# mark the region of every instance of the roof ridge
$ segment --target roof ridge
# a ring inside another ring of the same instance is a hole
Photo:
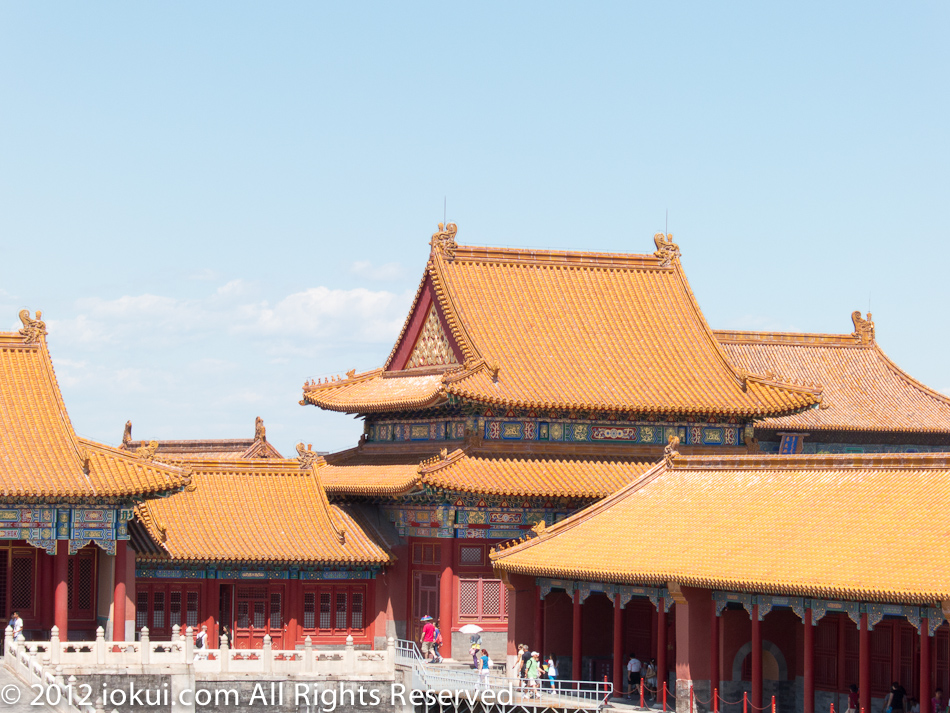
[[[464,320],[455,301],[452,297],[449,282],[443,273],[444,250],[433,247],[427,269],[432,279],[432,287],[437,301],[455,342],[462,352],[463,364],[473,362],[484,357],[472,340],[464,324]]]
[[[946,404],[950,405],[950,397],[936,391],[918,380],[902,369],[889,357],[875,340],[871,345],[884,361],[886,366],[897,376],[906,380],[913,386],[917,387],[928,395]]]
[[[448,452],[447,448],[442,448],[440,454],[429,458],[421,462],[419,468],[419,472],[423,476],[450,466],[467,456],[466,451],[462,448],[456,448],[453,452]]]
[[[797,454],[777,455],[761,454],[739,455],[681,455],[673,461],[672,470],[748,469],[753,470],[800,470],[804,469],[827,470],[844,470],[945,469],[950,468],[950,453],[938,452],[922,453],[866,453],[844,454]]]
[[[721,330],[717,329],[712,331],[718,341],[736,344],[749,344],[772,343],[800,346],[836,346],[852,348],[859,347],[864,348],[872,345],[863,343],[861,339],[853,334],[816,333],[743,330]]]
[[[599,268],[669,270],[669,265],[663,265],[663,260],[651,254],[544,249],[534,248],[519,248],[484,246],[470,246],[456,245],[453,260],[469,262],[533,264],[538,266],[555,267],[576,267]]]

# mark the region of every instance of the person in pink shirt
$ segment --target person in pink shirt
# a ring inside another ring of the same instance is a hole
[[[426,615],[419,620],[424,623],[422,631],[421,644],[421,649],[423,656],[427,659],[431,659],[434,654],[434,648],[436,636],[436,629],[431,616]]]

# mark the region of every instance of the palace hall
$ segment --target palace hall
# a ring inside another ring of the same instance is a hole
[[[237,648],[260,648],[266,634],[277,648],[339,646],[351,635],[357,646],[384,648],[387,636],[419,640],[422,616],[438,619],[451,658],[470,660],[466,624],[477,624],[494,661],[513,660],[519,643],[558,657],[563,679],[610,681],[623,690],[627,655],[653,659],[680,711],[691,686],[699,699],[749,697],[756,707],[775,694],[785,710],[813,711],[845,702],[850,684],[859,685],[862,706],[882,697],[891,680],[918,694],[925,713],[934,687],[950,691],[947,529],[920,523],[950,487],[950,400],[904,373],[880,348],[870,314],[842,314],[842,334],[715,331],[705,320],[671,235],[658,234],[645,254],[470,247],[458,244],[455,224],[439,225],[403,330],[377,369],[304,383],[300,404],[362,418],[363,434],[351,449],[324,455],[301,443],[289,459],[273,447],[259,418],[252,438],[225,440],[133,440],[131,423],[115,448],[76,437],[57,385],[41,315],[21,314],[23,330],[0,334],[0,478],[4,486],[0,595],[6,616],[19,610],[28,633],[44,637],[55,623],[65,641],[91,638],[99,625],[113,641],[129,641],[147,626],[154,641],[171,635],[171,626],[207,624],[213,638],[227,630]]]

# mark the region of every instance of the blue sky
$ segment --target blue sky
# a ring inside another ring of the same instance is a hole
[[[287,454],[300,439],[328,451],[354,444],[361,426],[351,418],[297,405],[306,378],[380,365],[389,352],[419,279],[445,198],[462,243],[648,252],[667,215],[694,291],[713,327],[850,332],[850,311],[871,306],[881,346],[901,366],[933,388],[950,391],[947,264],[948,252],[950,5],[943,3],[609,3],[347,4],[163,3],[25,3],[0,1],[0,328],[15,328],[20,307],[43,310],[54,360],[74,425],[82,435],[115,444],[128,418],[138,438],[249,437],[260,414],[272,441]]]

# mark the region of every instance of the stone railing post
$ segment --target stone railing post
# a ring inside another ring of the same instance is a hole
[[[343,662],[344,666],[344,673],[349,674],[355,672],[356,666],[356,661],[354,645],[354,641],[352,635],[348,635],[346,638],[346,642],[344,650]]]
[[[4,646],[4,655],[13,650],[14,645],[13,634],[13,630],[11,626],[7,626],[5,629]]]
[[[105,664],[106,653],[105,649],[104,628],[100,626],[96,630],[95,651],[97,664],[101,665]]]
[[[229,669],[229,664],[230,658],[228,638],[226,634],[221,634],[220,637],[219,650],[218,654],[220,661],[220,672],[227,673]]]
[[[192,663],[194,659],[194,631],[192,626],[187,626],[184,638],[184,655],[186,663]]]
[[[149,629],[146,627],[142,627],[140,634],[140,663],[144,665],[150,663],[150,648]]]
[[[305,637],[304,648],[304,672],[308,673],[312,673],[314,669],[314,657],[312,640],[309,635]]]
[[[269,635],[265,635],[263,639],[262,655],[263,669],[265,673],[270,673],[273,669],[273,659],[272,640]]]
[[[51,665],[55,666],[59,664],[61,660],[61,653],[62,653],[58,627],[54,625],[51,630],[50,645],[50,657]]]
[[[176,624],[172,626],[171,640],[171,651],[174,652],[176,644],[181,649],[181,629],[180,625]]]
[[[395,671],[395,640],[393,637],[389,637],[387,641],[387,670],[391,672]]]

